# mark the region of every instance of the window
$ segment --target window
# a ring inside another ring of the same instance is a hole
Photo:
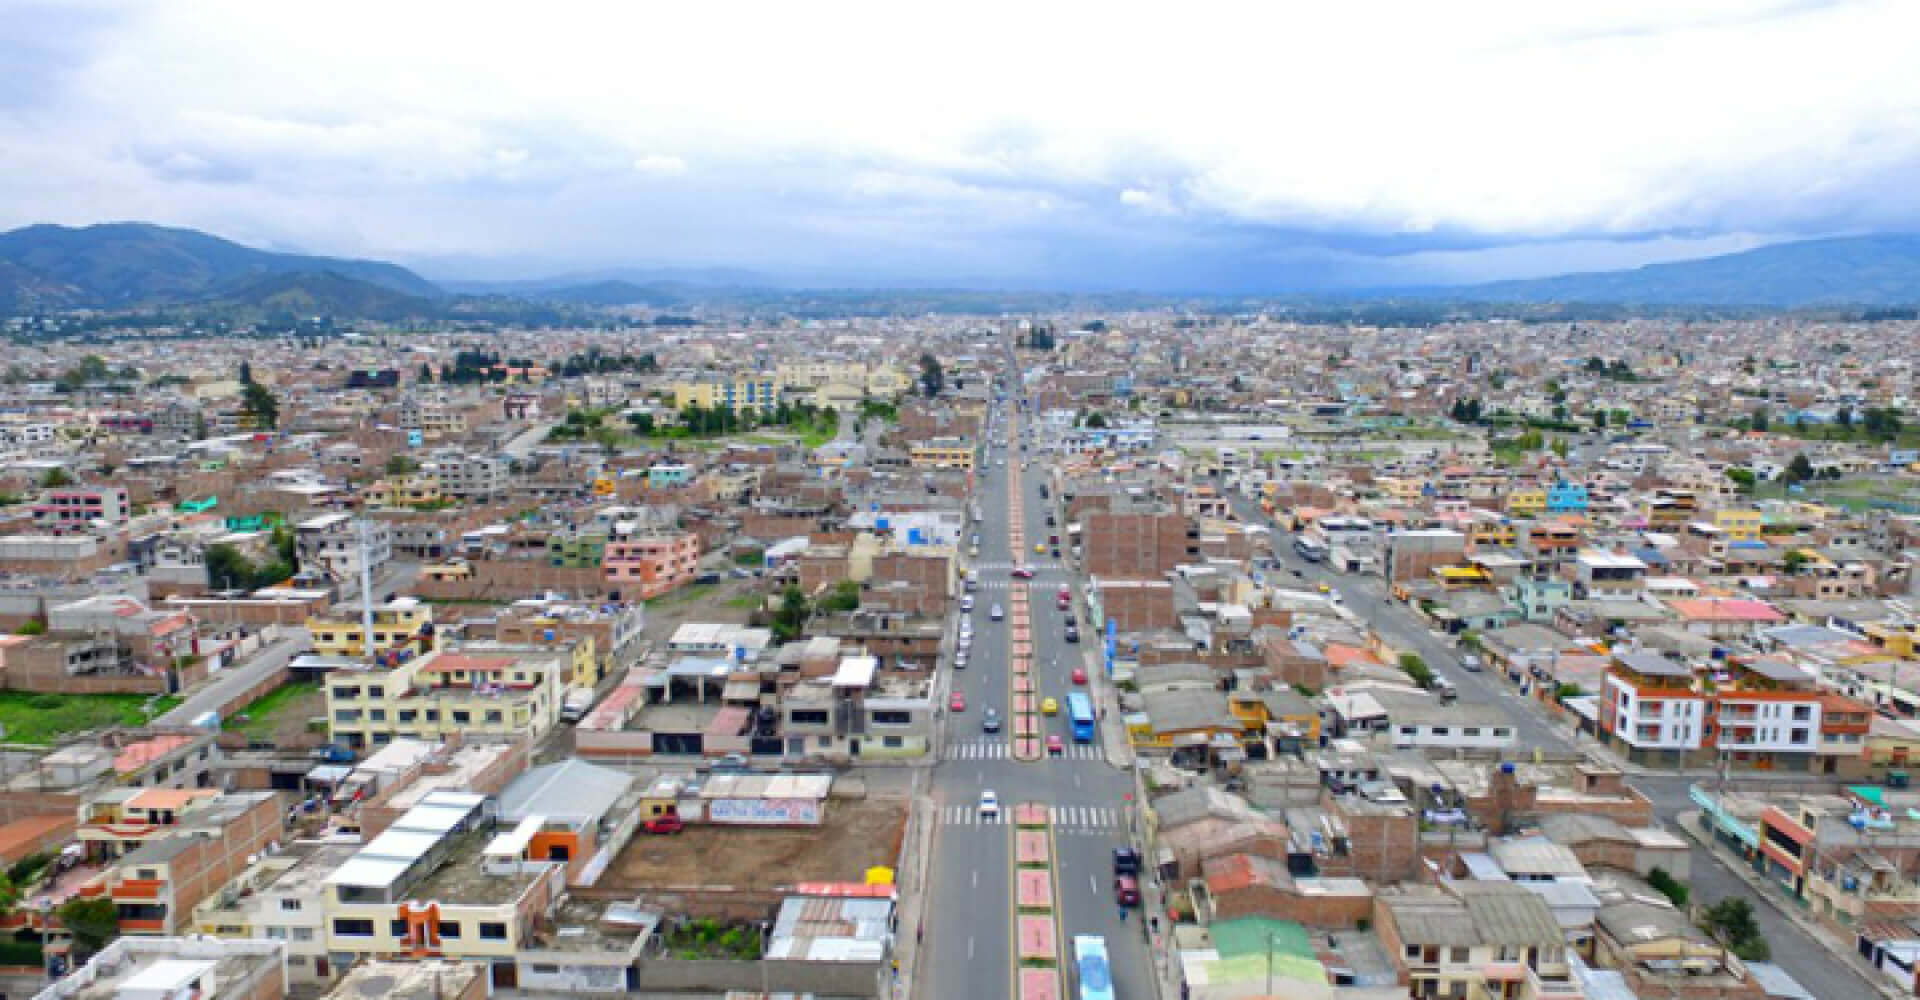
[[[1805,728],[1794,728],[1791,734],[1791,742],[1795,744],[1805,744],[1809,742],[1810,738],[1810,731]]]
[[[1505,727],[1496,727],[1493,731],[1493,736],[1497,739],[1505,739],[1510,736],[1511,730]]]
[[[1437,737],[1441,737],[1450,735],[1450,727],[1437,726],[1432,728],[1432,734]]]
[[[444,939],[457,939],[461,937],[461,924],[457,921],[439,921],[436,925],[436,930],[439,936]]]
[[[288,936],[287,928],[273,926],[265,928],[265,935],[268,939],[277,940],[286,940]]]
[[[370,721],[380,721],[384,722],[386,719],[386,711],[383,709],[370,709],[368,715]]]
[[[296,927],[292,929],[292,939],[297,942],[309,942],[313,940],[314,934],[313,928],[305,927]]]
[[[535,974],[548,975],[558,974],[558,966],[550,964],[540,964],[536,963],[529,966],[531,972]]]
[[[479,937],[483,940],[507,940],[507,924],[500,922],[480,922],[479,927]]]
[[[408,921],[401,919],[395,919],[390,921],[390,934],[396,938],[406,938],[409,933]]]
[[[334,687],[333,692],[334,698],[345,699],[354,699],[359,697],[360,693],[360,688],[356,687]]]
[[[908,725],[911,721],[911,713],[903,710],[874,710],[871,714],[872,723],[876,725]]]
[[[500,724],[503,720],[503,715],[501,711],[497,710],[490,710],[485,713],[485,721],[490,724]]]
[[[901,737],[893,736],[883,737],[883,746],[887,748],[900,748],[904,746],[904,742]]]
[[[435,722],[439,721],[439,709],[424,709],[424,720],[430,722]]]
[[[333,925],[334,934],[338,936],[367,937],[373,936],[374,926],[372,919],[361,919],[335,918]]]
[[[1467,737],[1478,737],[1482,734],[1480,727],[1465,727],[1462,734]]]
[[[454,724],[469,724],[471,721],[471,712],[463,710],[456,710],[451,713],[451,719]]]
[[[1449,957],[1448,961],[1455,964],[1467,964],[1470,960],[1470,953],[1471,949],[1466,947],[1453,947],[1449,949]]]
[[[1792,717],[1793,721],[1810,721],[1811,717],[1811,707],[1803,705],[1793,707]]]
[[[824,710],[795,710],[790,713],[790,722],[797,725],[813,724],[822,725],[828,722],[828,712]]]
[[[399,723],[412,723],[417,720],[418,710],[412,709],[402,709],[397,714]]]
[[[142,868],[137,870],[137,878],[141,880],[156,880],[158,877],[157,869],[147,868]]]
[[[376,698],[384,697],[384,690],[383,686],[377,685],[367,687],[367,693],[369,697]]]
[[[1421,957],[1422,953],[1422,949],[1420,945],[1414,944],[1410,944],[1405,947],[1406,958],[1417,959]]]
[[[302,908],[302,903],[299,899],[287,898],[280,899],[280,908],[284,911],[300,911]]]
[[[1418,733],[1416,727],[1408,726],[1402,726],[1400,729],[1401,736],[1412,737]]]

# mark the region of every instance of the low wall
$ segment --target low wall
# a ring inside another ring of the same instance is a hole
[[[780,960],[755,961],[658,959],[642,961],[637,967],[637,989],[699,993],[724,993],[728,991],[760,991],[763,986],[772,991],[840,997],[880,997],[882,990],[884,962],[815,962]]]

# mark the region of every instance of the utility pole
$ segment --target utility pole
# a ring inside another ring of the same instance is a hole
[[[367,520],[363,517],[356,521],[357,526],[364,656],[371,662],[376,656],[374,641],[374,618],[371,600],[372,588]]]

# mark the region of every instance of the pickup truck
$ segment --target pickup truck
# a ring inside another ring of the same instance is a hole
[[[595,700],[595,692],[589,688],[574,687],[569,689],[565,695],[560,714],[562,721],[570,723],[577,723],[583,719],[590,710]]]

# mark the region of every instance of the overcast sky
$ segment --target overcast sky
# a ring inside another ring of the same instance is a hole
[[[1804,235],[1920,230],[1920,1],[1760,0],[1159,3],[640,3],[204,2],[0,3],[0,226],[138,219],[201,228],[251,244],[399,260],[435,277],[506,277],[621,266],[738,267],[804,279],[1095,287],[1279,289],[1529,275],[1721,252]]]

